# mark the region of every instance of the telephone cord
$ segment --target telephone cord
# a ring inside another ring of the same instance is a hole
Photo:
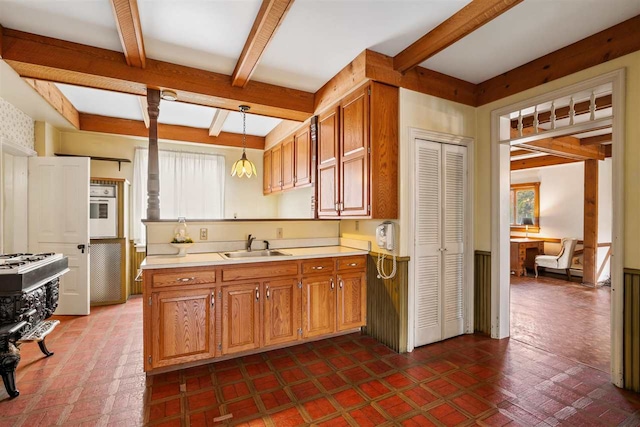
[[[388,275],[385,273],[383,263],[386,255],[378,252],[378,257],[376,267],[377,265],[378,278],[386,279],[390,279],[395,277],[397,269],[396,254],[392,255],[392,272]]]

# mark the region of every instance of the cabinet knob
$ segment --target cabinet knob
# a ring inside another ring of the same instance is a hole
[[[215,305],[215,291],[212,291],[211,294],[211,306],[214,307]]]
[[[330,284],[331,290],[334,290],[335,288],[335,286],[333,278],[330,279]]]
[[[339,287],[342,291],[344,283],[342,279],[339,279]]]
[[[259,289],[257,287],[255,290],[255,294],[256,302],[259,301],[260,295]]]
[[[314,266],[313,265],[312,270],[321,270],[325,268],[322,266]]]
[[[176,279],[176,281],[181,282],[186,282],[190,281],[195,280],[195,277],[188,277],[186,278],[180,278]]]
[[[346,265],[348,265],[348,266],[352,267],[356,267],[357,265],[357,263],[350,263]]]
[[[269,286],[267,286],[266,289],[265,294],[266,292],[266,298],[269,299],[270,297],[270,293]]]

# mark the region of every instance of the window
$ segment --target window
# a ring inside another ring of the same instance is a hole
[[[512,184],[511,187],[510,197],[511,213],[510,218],[511,230],[523,231],[527,228],[523,223],[524,218],[532,218],[533,224],[528,227],[529,232],[539,232],[539,182],[534,183]]]
[[[176,219],[181,216],[190,219],[211,219],[224,218],[225,157],[220,155],[160,150],[159,155],[160,196],[160,214],[162,219]],[[146,218],[147,198],[147,184],[148,150],[143,148],[136,148],[134,159],[133,198],[133,239],[137,242],[146,243],[145,228],[140,220]]]

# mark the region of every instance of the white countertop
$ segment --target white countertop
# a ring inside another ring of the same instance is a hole
[[[279,251],[290,254],[290,256],[276,256],[244,258],[227,259],[223,257],[218,253],[200,253],[188,254],[183,257],[178,257],[174,255],[155,255],[147,256],[140,266],[141,269],[154,269],[165,268],[209,266],[252,263],[261,262],[271,262],[304,259],[315,258],[344,256],[359,255],[367,255],[368,251],[342,246],[327,246],[323,247],[314,247],[296,248],[278,249]]]

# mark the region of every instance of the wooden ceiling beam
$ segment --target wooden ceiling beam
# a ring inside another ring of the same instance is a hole
[[[212,120],[211,124],[209,128],[209,136],[218,137],[227,118],[230,112],[227,110],[217,109]]]
[[[596,111],[612,107],[612,95],[607,95],[596,98]],[[590,101],[584,101],[575,104],[574,109],[575,115],[590,113]],[[556,109],[556,120],[559,120],[569,118],[570,108],[567,106]],[[548,123],[550,122],[551,114],[549,111],[539,113],[538,119],[540,124]],[[527,116],[523,117],[523,127],[525,128],[534,126],[533,125],[534,118],[532,114]],[[516,129],[518,125],[518,119],[513,119],[511,122],[511,127]]]
[[[471,33],[518,4],[524,0],[473,0],[455,14],[399,53],[393,59],[393,67],[396,71],[404,73]]]
[[[581,138],[580,139],[580,144],[584,146],[593,145],[599,145],[603,143],[607,143],[612,142],[612,134],[610,133],[608,134],[600,135],[591,137]]]
[[[20,76],[145,96],[147,87],[157,89],[170,89],[176,91],[179,100],[183,102],[232,110],[243,104],[250,105],[252,113],[266,116],[303,121],[313,114],[314,94],[302,91],[264,83],[250,81],[244,89],[231,86],[231,76],[146,58],[146,69],[128,67],[122,53],[17,31],[4,28],[3,33],[3,58]]]
[[[314,112],[317,114],[341,99],[351,91],[367,81],[366,71],[367,57],[368,51],[364,50],[355,59],[348,64],[316,92],[314,96]]]
[[[528,155],[534,153],[536,153],[535,152],[528,150],[521,149],[519,150],[514,150],[510,152],[511,157],[519,156],[524,155]]]
[[[146,128],[148,129],[150,124],[150,121],[148,109],[148,105],[147,98],[145,97],[138,97],[139,102],[143,118],[143,122],[144,122]]]
[[[162,124],[158,124],[158,138],[167,140],[189,142],[232,147],[242,147],[243,134],[221,132],[218,137],[210,137],[207,129],[196,128],[184,126]],[[142,121],[124,119],[81,113],[79,130],[148,138],[148,130]],[[264,137],[247,135],[246,140],[247,148],[264,150]]]
[[[535,157],[531,158],[518,160],[512,160],[510,163],[510,170],[520,170],[533,168],[537,168],[562,164],[572,163],[582,161],[580,160],[572,159],[553,156],[549,155],[545,156]]]
[[[66,97],[54,83],[26,78],[22,79],[30,86],[62,116],[77,129],[78,129],[80,125],[78,112],[71,102]]]
[[[640,49],[640,14],[630,19],[528,63],[499,75],[477,85],[477,105],[481,106],[489,103],[577,72],[600,64],[636,51]]]
[[[591,159],[604,160],[604,151],[598,146],[582,146],[579,139],[571,136],[561,136],[563,137],[546,138],[526,143],[516,145],[516,147],[527,149],[532,151],[544,153],[560,157],[569,158],[577,160],[587,160]],[[534,128],[528,128],[524,130],[523,135],[530,135],[534,133]],[[511,136],[514,137],[517,135],[517,131],[511,128]]]
[[[120,39],[123,49],[126,61],[129,66],[140,68],[145,68],[146,64],[146,57],[142,31],[138,9],[137,0],[111,0],[111,3]]]
[[[273,38],[278,28],[292,4],[294,0],[263,0],[260,8],[231,78],[233,87],[245,87],[268,45]]]

